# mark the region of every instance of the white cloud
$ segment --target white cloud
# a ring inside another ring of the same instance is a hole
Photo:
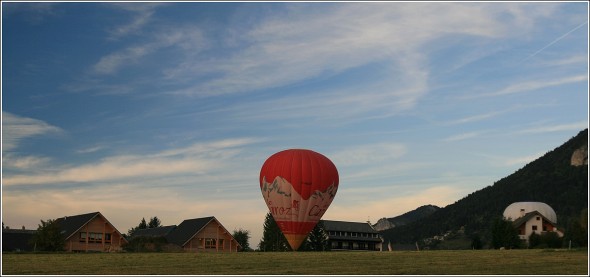
[[[531,10],[527,5],[489,5],[413,3],[348,3],[338,5],[314,6],[317,12],[312,12],[303,5],[293,5],[285,12],[278,11],[272,16],[263,20],[238,38],[239,42],[248,46],[239,52],[204,62],[188,61],[177,69],[168,71],[170,77],[216,74],[221,76],[214,80],[175,91],[181,94],[214,95],[234,93],[263,88],[272,88],[313,78],[323,74],[337,74],[349,69],[376,61],[394,63],[402,67],[400,80],[410,79],[426,84],[424,77],[428,77],[428,66],[423,57],[429,48],[429,44],[447,36],[469,36],[491,38],[517,34],[532,26],[520,24],[517,29],[510,23],[525,20],[533,23],[537,17],[548,15],[546,9]]]
[[[521,157],[514,157],[503,161],[503,165],[508,166],[521,165],[525,165],[537,159],[545,154],[540,152],[535,154]]]
[[[98,62],[93,67],[93,71],[98,74],[114,74],[121,68],[129,65],[139,63],[141,59],[148,55],[152,54],[164,48],[171,47],[180,47],[181,49],[191,47],[191,51],[196,52],[206,44],[202,32],[197,28],[193,26],[177,27],[172,31],[165,29],[159,30],[150,37],[149,41],[131,46],[124,49],[113,52],[100,58]]]
[[[90,147],[82,149],[77,150],[76,153],[82,154],[93,153],[101,150],[105,148],[105,146],[92,146],[94,147]]]
[[[228,160],[238,154],[240,150],[235,148],[257,141],[253,139],[240,139],[236,140],[227,140],[209,143],[196,144],[187,148],[167,150],[153,154],[120,156],[108,157],[98,162],[86,164],[53,169],[53,172],[49,173],[3,176],[3,186],[52,184],[78,182],[110,182],[135,178],[141,183],[146,178],[153,178],[159,176],[167,176],[187,174],[194,176],[204,175],[211,171],[228,168]]]
[[[39,136],[49,134],[59,134],[64,132],[61,128],[51,125],[41,120],[19,116],[8,112],[2,111],[2,147],[3,151],[9,151],[15,149],[21,141],[31,137]]]
[[[547,133],[551,132],[570,131],[579,131],[583,129],[588,128],[588,121],[579,121],[581,122],[577,122],[568,124],[562,124],[547,126],[531,127],[533,128],[524,129],[517,132],[519,133]]]
[[[496,92],[485,94],[476,95],[475,97],[490,96],[499,96],[532,91],[546,88],[574,83],[587,81],[588,79],[587,75],[576,75],[578,76],[561,77],[563,78],[553,79],[533,80],[525,82],[522,82],[510,85]]]
[[[481,4],[445,3],[441,5],[429,3],[347,3],[338,5],[314,6],[314,13],[305,5],[289,5],[285,11],[275,11],[270,17],[262,18],[252,27],[243,25],[241,35],[234,36],[234,29],[226,31],[232,34],[234,45],[220,56],[206,56],[194,55],[176,67],[164,70],[168,81],[175,81],[178,86],[170,90],[170,94],[204,97],[250,92],[261,89],[279,89],[285,86],[339,75],[362,66],[369,67],[382,75],[378,81],[358,78],[355,83],[329,91],[301,92],[270,101],[260,101],[259,106],[266,108],[259,112],[235,107],[238,121],[253,118],[283,118],[308,117],[314,120],[341,118],[356,120],[360,118],[389,117],[412,108],[428,91],[431,72],[428,57],[429,52],[442,40],[452,48],[453,38],[460,37],[461,41],[472,40],[476,47],[490,40],[517,37],[533,26],[529,24],[513,25],[514,22],[532,22],[549,14],[553,7],[531,9],[526,5]],[[202,81],[206,76],[209,81]]]
[[[463,133],[451,136],[445,139],[444,140],[444,141],[449,142],[459,141],[463,140],[470,139],[477,137],[482,133],[478,132],[466,132],[468,133]]]
[[[353,146],[333,154],[330,156],[332,161],[338,166],[353,166],[367,164],[376,164],[397,159],[401,157],[407,153],[407,149],[405,145],[397,143],[378,143],[376,144],[372,144]]]
[[[40,2],[32,3],[22,3],[15,2],[11,3],[4,3],[2,11],[4,16],[10,16],[13,14],[20,13],[24,14],[24,19],[29,23],[34,25],[41,24],[45,20],[50,17],[54,17],[60,15],[59,8],[55,8],[59,3]]]
[[[506,111],[494,111],[486,113],[485,113],[466,117],[451,121],[448,124],[452,125],[468,123],[476,122],[492,118],[502,114],[506,113]]]
[[[11,153],[3,153],[2,160],[2,166],[5,168],[25,169],[38,168],[39,166],[46,165],[51,159],[47,157],[33,156],[24,156],[20,157]]]
[[[114,28],[110,31],[111,35],[110,39],[116,39],[132,34],[139,32],[144,26],[150,22],[153,15],[158,7],[166,4],[164,3],[108,3],[109,6],[115,8],[131,13],[132,18],[130,22],[124,25],[118,26]]]

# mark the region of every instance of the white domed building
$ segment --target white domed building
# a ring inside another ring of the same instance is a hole
[[[547,204],[540,202],[516,202],[511,204],[504,210],[503,215],[504,218],[513,222],[514,227],[517,229],[520,239],[524,240],[528,243],[528,239],[532,233],[536,233],[540,235],[547,232],[556,232],[558,236],[563,237],[563,232],[557,229],[557,217],[555,211]]]

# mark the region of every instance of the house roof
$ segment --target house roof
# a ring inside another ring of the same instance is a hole
[[[174,243],[178,245],[183,246],[211,221],[215,219],[212,215],[209,217],[198,218],[185,220],[166,236],[166,238],[170,243]]]
[[[34,244],[31,242],[37,230],[8,229],[2,229],[2,251],[32,251],[34,248]]]
[[[326,231],[342,231],[349,232],[368,233],[372,233],[377,234],[380,233],[373,229],[369,223],[365,222],[351,222],[339,221],[325,220],[321,220],[323,224]]]
[[[531,211],[533,212],[526,213],[524,216],[519,218],[513,222],[513,226],[518,227],[530,220],[532,218],[536,216],[541,216],[544,220],[545,221],[555,225],[555,223],[550,220],[544,216],[544,215],[537,211]]]
[[[381,242],[381,238],[373,237],[363,237],[360,233],[379,234],[369,223],[357,222],[334,221],[328,220],[322,220],[325,229],[328,233],[328,237],[333,240],[348,240],[352,239],[356,241],[377,242]],[[347,235],[330,235],[330,232],[347,232]],[[354,237],[352,233],[359,233],[354,235]]]
[[[56,223],[61,227],[61,232],[65,237],[66,240],[74,234],[93,219],[101,213],[98,212],[92,212],[92,213],[70,216],[65,216],[61,218],[56,219]]]
[[[177,226],[175,225],[172,225],[168,226],[163,226],[154,228],[140,229],[135,230],[132,235],[132,238],[139,237],[165,237],[173,231]]]
[[[115,231],[120,234],[120,233],[103,215],[99,212],[92,212],[92,213],[70,216],[65,216],[61,218],[56,219],[55,222],[61,227],[61,232],[64,236],[67,241],[71,236],[75,234],[93,219],[98,216],[102,217],[108,224],[112,226]],[[126,239],[123,237],[124,241]]]
[[[516,202],[511,204],[504,210],[503,214],[504,218],[506,218],[515,221],[524,214],[533,211],[537,211],[541,214],[551,222],[553,223],[557,223],[557,217],[555,212],[552,207],[542,202]]]

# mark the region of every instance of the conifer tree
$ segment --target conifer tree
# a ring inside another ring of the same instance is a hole
[[[263,227],[263,236],[258,246],[260,251],[287,251],[291,249],[285,237],[272,216],[271,212],[267,213]]]
[[[151,218],[147,226],[147,228],[152,228],[161,227],[161,221],[156,217],[158,216],[155,216]],[[145,223],[145,220],[142,222]]]

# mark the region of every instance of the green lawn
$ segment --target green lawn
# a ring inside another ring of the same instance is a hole
[[[161,275],[213,275],[217,274],[236,275],[284,274],[301,275],[403,275],[407,274],[424,275],[476,275],[483,274],[496,275],[500,274],[521,275],[588,275],[588,250],[577,251],[555,250],[467,250],[442,251],[382,252],[291,252],[269,253],[257,252],[220,254],[216,253],[106,253],[84,254],[22,254],[2,253],[2,274],[17,275],[82,275],[86,274],[99,275],[105,274],[112,275],[156,274]]]

